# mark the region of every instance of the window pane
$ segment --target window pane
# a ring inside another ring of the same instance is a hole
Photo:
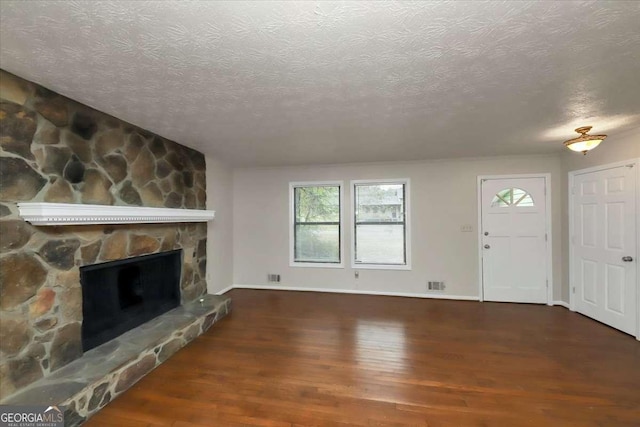
[[[315,187],[295,187],[295,196],[296,222],[339,222],[340,209],[339,190],[339,186],[319,186]]]
[[[534,205],[534,203],[530,195],[528,194],[527,193],[518,203],[517,201],[516,206],[521,207],[533,207]]]
[[[507,203],[509,199],[503,199],[495,195],[492,201],[491,207],[505,207],[509,206],[509,203]]]
[[[296,225],[296,231],[295,254],[295,261],[300,262],[323,262],[340,263],[339,242],[339,225]]]
[[[356,222],[397,221],[404,221],[404,184],[384,184],[380,185],[355,185],[356,199]]]
[[[492,200],[491,207],[505,207],[509,206],[512,202],[512,188],[507,188],[509,189],[504,189],[500,191],[496,194]]]
[[[519,188],[513,188],[512,191],[512,199],[511,204],[516,204],[516,202],[526,195],[526,192],[523,190]]]
[[[387,224],[383,225],[356,225],[356,263],[389,264],[405,264],[404,243],[404,225],[400,224]]]
[[[491,207],[505,207],[513,205],[520,207],[531,207],[535,205],[531,197],[525,190],[518,188],[508,188],[500,191],[496,194],[492,200]]]

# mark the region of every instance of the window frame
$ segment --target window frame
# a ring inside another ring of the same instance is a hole
[[[399,178],[397,179],[376,179],[354,180],[350,180],[351,216],[352,223],[351,226],[351,268],[356,269],[395,270],[411,270],[411,216],[410,201],[411,197],[410,186],[410,178]],[[405,264],[399,264],[363,263],[356,263],[356,227],[358,224],[356,220],[356,214],[357,210],[356,201],[356,185],[366,185],[372,185],[404,185],[404,226]]]
[[[506,208],[516,208],[520,209],[525,208],[531,208],[535,207],[536,202],[534,200],[532,195],[524,189],[513,186],[515,187],[505,188],[501,190],[496,193],[491,201],[490,209],[499,208],[501,209]],[[517,199],[514,198],[515,190],[519,190],[524,194]],[[509,200],[507,200],[499,194],[506,191],[507,191],[509,195]],[[526,205],[520,203],[526,201],[527,197],[531,201],[531,205]],[[500,204],[499,200],[503,202],[505,204]],[[498,205],[494,204],[498,203]]]
[[[301,182],[289,182],[289,263],[290,267],[321,268],[344,268],[344,181],[305,181]],[[296,224],[295,217],[295,189],[302,187],[320,187],[322,186],[339,187],[339,219],[338,223],[339,233],[339,263],[329,262],[317,262],[295,261],[295,228]]]

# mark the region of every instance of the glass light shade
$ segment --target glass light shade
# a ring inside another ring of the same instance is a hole
[[[588,133],[592,127],[590,126],[583,126],[574,130],[581,135],[578,137],[564,142],[564,145],[571,150],[577,152],[581,152],[586,155],[587,152],[597,147],[607,136],[605,135],[588,135]]]
[[[602,139],[594,139],[596,140],[591,140],[575,142],[567,145],[570,150],[578,152],[583,152],[591,150],[597,147],[602,141]]]

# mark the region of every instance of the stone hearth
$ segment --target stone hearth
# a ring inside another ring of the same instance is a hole
[[[126,390],[185,345],[203,333],[229,312],[232,300],[227,297],[207,295],[198,300],[184,305],[162,315],[110,341],[87,352],[82,356],[51,375],[34,383],[18,394],[1,403],[6,404],[29,405],[61,405],[66,407],[65,416],[65,426],[76,426],[82,424],[85,420]]]

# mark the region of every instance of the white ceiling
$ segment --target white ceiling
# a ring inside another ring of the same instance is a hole
[[[389,2],[298,2],[4,1],[0,2],[0,67],[127,121],[240,166],[261,166],[402,160],[557,152],[578,125],[594,125],[594,132],[608,132],[609,136],[640,125],[640,2]]]

